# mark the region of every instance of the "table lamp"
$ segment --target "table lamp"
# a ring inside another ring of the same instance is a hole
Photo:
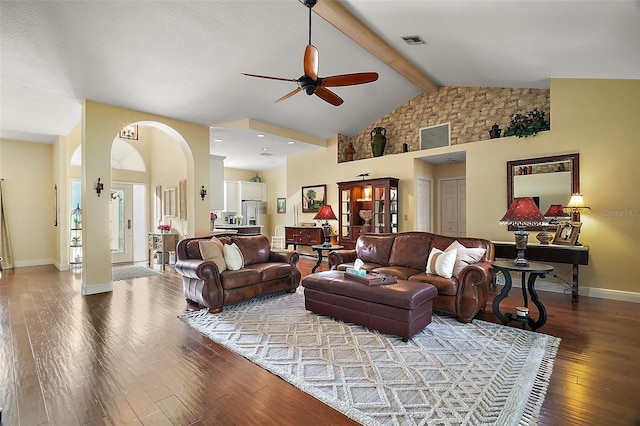
[[[563,209],[565,213],[571,213],[571,220],[575,222],[580,222],[580,214],[590,212],[590,207],[586,206],[583,199],[582,195],[578,193],[574,193],[571,197],[569,202]],[[575,245],[580,246],[583,244],[576,240]]]
[[[516,197],[506,213],[500,221],[500,225],[511,225],[515,226],[519,229],[514,232],[515,238],[515,244],[517,252],[517,257],[512,263],[517,266],[528,266],[529,262],[524,258],[524,254],[528,241],[528,233],[524,227],[537,226],[548,226],[548,222],[542,214],[531,197]]]
[[[569,219],[569,215],[563,211],[563,205],[557,204],[551,204],[544,216],[549,222],[549,225],[557,225],[559,221],[565,219]],[[546,225],[542,231],[537,234],[536,237],[542,245],[548,245],[553,239],[553,234],[547,231]]]
[[[322,225],[324,237],[324,242],[322,245],[325,247],[331,247],[330,237],[331,235],[331,226],[328,222],[328,220],[338,220],[334,213],[330,205],[323,205],[317,213],[313,219],[316,220],[325,220],[325,223]]]
[[[585,205],[582,195],[578,193],[574,193],[571,197],[569,203],[563,208],[563,212],[571,214],[571,220],[573,221],[580,222],[580,213],[586,213],[591,209]]]

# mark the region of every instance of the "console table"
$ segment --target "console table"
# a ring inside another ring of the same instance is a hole
[[[528,243],[525,253],[525,259],[535,261],[568,264],[573,264],[572,289],[572,302],[578,302],[579,298],[579,265],[588,265],[589,255],[589,246],[564,246],[551,244],[547,245],[533,243]],[[495,253],[495,258],[515,259],[517,253],[514,242],[498,242],[494,241]]]
[[[297,250],[297,245],[312,246],[322,244],[324,240],[324,236],[322,227],[308,226],[293,226],[291,227],[285,227],[285,247],[288,247],[290,244],[294,246],[294,250]]]
[[[176,250],[176,246],[178,242],[178,234],[170,233],[165,234],[161,233],[149,233],[148,236],[149,262],[150,266],[153,258],[152,252],[161,252],[160,264],[163,271],[165,270],[165,253]]]

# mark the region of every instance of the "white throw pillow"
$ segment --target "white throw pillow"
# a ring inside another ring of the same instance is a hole
[[[453,275],[457,277],[464,267],[468,266],[466,265],[477,263],[484,256],[486,252],[486,248],[468,248],[464,246],[456,240],[448,246],[446,250],[447,251],[454,249],[457,249],[457,254],[455,264],[453,271]]]
[[[456,258],[456,249],[444,251],[436,248],[432,248],[429,255],[427,263],[426,272],[430,274],[436,274],[445,278],[451,278]]]
[[[243,268],[244,264],[244,259],[242,254],[236,243],[230,244],[224,244],[224,256],[227,268],[233,271]]]
[[[214,237],[210,240],[201,240],[199,243],[200,249],[200,253],[203,260],[211,260],[215,263],[220,273],[227,269],[227,267],[224,256],[224,250],[222,242],[218,238]]]

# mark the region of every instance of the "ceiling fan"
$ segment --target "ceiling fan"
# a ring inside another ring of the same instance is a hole
[[[308,95],[314,94],[325,101],[335,106],[341,105],[343,101],[340,97],[327,87],[333,87],[357,85],[376,81],[378,78],[378,74],[374,72],[355,73],[347,74],[335,75],[322,78],[318,76],[318,51],[316,47],[311,44],[311,21],[312,9],[318,0],[304,0],[303,2],[309,10],[309,41],[304,53],[303,64],[304,75],[297,79],[292,79],[259,75],[255,74],[241,73],[246,76],[277,80],[296,82],[298,87],[275,101],[274,104],[289,98],[302,90]]]

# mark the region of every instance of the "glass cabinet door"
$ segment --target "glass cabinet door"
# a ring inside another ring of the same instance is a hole
[[[351,189],[345,189],[341,191],[340,220],[341,225],[340,234],[341,238],[350,238],[351,234],[351,222],[350,224],[351,216]]]

